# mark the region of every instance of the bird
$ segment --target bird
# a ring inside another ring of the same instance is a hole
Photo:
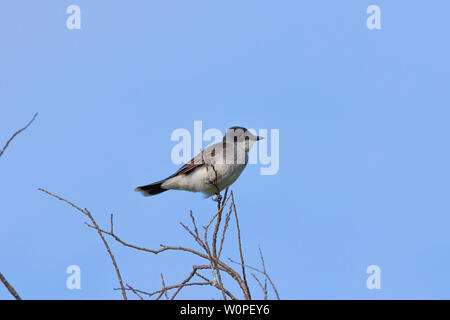
[[[248,129],[239,126],[235,126],[226,130],[226,133],[221,142],[212,145],[206,148],[185,164],[175,173],[164,179],[150,184],[137,187],[135,190],[145,196],[153,196],[171,190],[183,190],[193,192],[201,192],[207,198],[215,194],[219,196],[221,191],[233,184],[241,174],[245,168],[248,162],[248,152],[255,142],[265,138],[253,135]]]

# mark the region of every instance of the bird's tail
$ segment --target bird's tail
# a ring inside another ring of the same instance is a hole
[[[165,179],[154,183],[143,186],[138,187],[134,190],[140,192],[145,196],[151,196],[159,194],[163,192],[168,191],[168,189],[165,189],[160,186],[166,181]]]

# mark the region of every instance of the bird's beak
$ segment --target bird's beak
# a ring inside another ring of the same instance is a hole
[[[256,136],[256,139],[257,141],[262,140],[265,138],[261,136]]]

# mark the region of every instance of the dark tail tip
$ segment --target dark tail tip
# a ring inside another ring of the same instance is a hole
[[[144,196],[151,196],[159,194],[168,190],[169,189],[165,189],[161,188],[161,186],[164,181],[163,179],[162,181],[156,182],[148,185],[142,186],[136,188],[135,191],[141,192]]]

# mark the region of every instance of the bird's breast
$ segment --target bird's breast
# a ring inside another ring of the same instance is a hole
[[[217,183],[220,190],[227,188],[229,186],[236,181],[236,180],[241,174],[245,168],[246,164],[224,164],[222,165],[218,165],[216,166],[217,176]]]

